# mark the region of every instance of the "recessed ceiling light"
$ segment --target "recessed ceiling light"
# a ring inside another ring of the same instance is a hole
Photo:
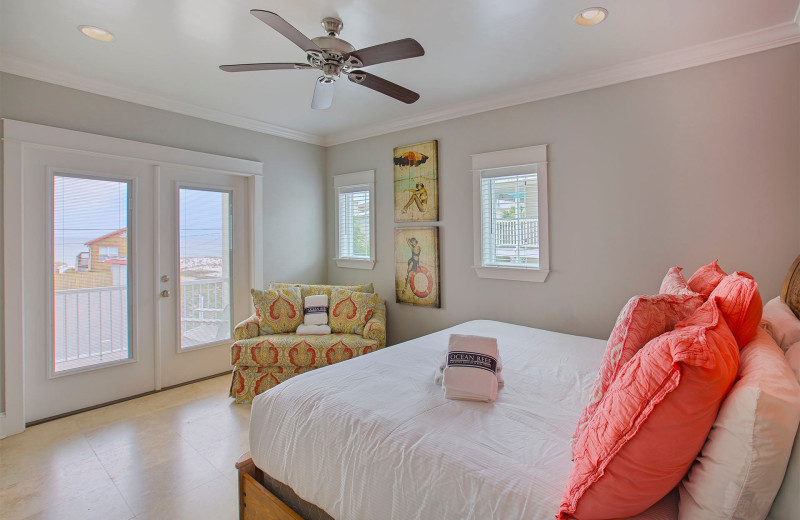
[[[106,42],[110,42],[114,40],[114,36],[108,31],[104,29],[98,27],[85,25],[82,25],[77,28],[86,36],[96,40]]]
[[[576,23],[582,26],[589,26],[598,24],[604,20],[608,16],[608,11],[601,7],[590,7],[579,12],[575,19]]]

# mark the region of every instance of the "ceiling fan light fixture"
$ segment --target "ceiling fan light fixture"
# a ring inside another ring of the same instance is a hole
[[[86,36],[93,39],[104,42],[111,42],[115,39],[112,33],[104,29],[94,26],[82,25],[77,28]]]
[[[575,20],[578,25],[587,26],[597,25],[606,19],[608,12],[605,8],[599,7],[592,7],[581,10],[576,16]]]

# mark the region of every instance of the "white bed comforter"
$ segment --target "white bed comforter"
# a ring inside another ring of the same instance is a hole
[[[605,341],[568,335],[492,321],[479,320],[466,323],[357,358],[294,377],[255,398],[253,403],[250,430],[251,455],[257,466],[339,520],[552,519],[556,513],[571,467],[570,437],[588,395],[605,348]],[[504,366],[505,385],[494,404],[446,400],[432,377],[452,332],[496,337]],[[654,520],[676,518],[673,495],[640,517]]]

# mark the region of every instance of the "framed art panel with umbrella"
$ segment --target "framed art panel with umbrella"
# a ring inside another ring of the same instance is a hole
[[[438,195],[438,143],[435,139],[426,142],[403,146],[395,148],[393,156],[394,170],[394,179],[395,223],[414,222],[434,222],[439,220]]]

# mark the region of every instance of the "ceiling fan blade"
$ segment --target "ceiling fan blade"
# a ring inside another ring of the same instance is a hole
[[[305,51],[311,50],[323,53],[321,48],[292,25],[278,15],[272,12],[263,10],[254,9],[249,12],[271,27]]]
[[[311,109],[322,109],[322,110],[330,108],[333,99],[335,82],[326,82],[322,80],[326,79],[322,76],[317,80],[311,105]]]
[[[359,84],[408,104],[413,103],[419,99],[419,94],[387,80],[360,70],[357,70],[350,73],[347,77],[353,82]]]
[[[300,63],[255,63],[251,64],[220,65],[220,69],[224,71],[231,72],[256,71],[269,70],[309,69],[313,68],[311,65]]]
[[[423,56],[425,52],[421,45],[416,40],[409,38],[399,40],[357,50],[345,56],[345,61],[350,57],[356,58],[361,64],[354,63],[354,67],[364,67],[381,63]]]

